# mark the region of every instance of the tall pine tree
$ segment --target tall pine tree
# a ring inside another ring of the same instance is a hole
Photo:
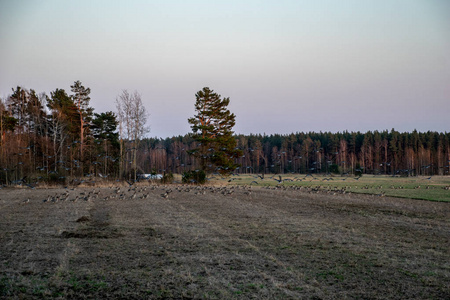
[[[196,115],[188,120],[191,125],[193,133],[193,137],[198,143],[198,148],[189,151],[190,154],[200,159],[202,171],[211,171],[216,170],[222,174],[228,174],[234,171],[238,166],[234,161],[242,155],[242,151],[236,148],[236,141],[233,135],[232,129],[235,124],[235,115],[229,111],[227,107],[230,101],[230,98],[223,98],[208,87],[205,87],[197,93],[195,107]]]
[[[91,121],[93,112],[93,108],[89,107],[90,97],[89,95],[91,91],[90,88],[85,88],[80,81],[76,81],[71,87],[71,91],[74,93],[71,97],[78,110],[80,123],[80,160],[83,164],[84,160],[84,154],[85,140],[87,136],[89,129],[89,125]]]

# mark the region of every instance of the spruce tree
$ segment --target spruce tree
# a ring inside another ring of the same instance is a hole
[[[230,98],[223,98],[206,86],[195,95],[196,99],[195,108],[196,115],[188,120],[191,125],[193,133],[193,137],[198,143],[198,148],[189,151],[190,154],[200,159],[201,167],[203,171],[209,172],[215,170],[222,174],[230,174],[239,166],[233,162],[242,155],[242,151],[237,148],[232,129],[235,124],[235,115],[229,111],[227,107],[230,101]]]

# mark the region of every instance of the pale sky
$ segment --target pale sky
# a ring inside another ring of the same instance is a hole
[[[115,99],[123,89],[139,92],[149,113],[150,137],[169,137],[191,132],[187,119],[194,115],[195,92],[207,86],[231,101],[229,109],[237,115],[235,133],[282,133],[317,131],[360,131],[394,129],[401,131],[450,131],[450,0],[333,0],[301,1],[297,0],[251,1],[169,1],[10,1],[0,0],[0,96],[3,100],[17,86],[48,93],[62,87],[70,94],[70,87],[77,79],[91,89],[91,103],[96,112],[115,111]]]

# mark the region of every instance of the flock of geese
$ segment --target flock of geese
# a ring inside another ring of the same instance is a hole
[[[169,185],[154,185],[147,186],[128,188],[121,187],[95,188],[91,190],[88,188],[77,188],[67,189],[61,193],[51,193],[43,199],[37,200],[43,203],[72,202],[79,202],[83,201],[87,202],[119,200],[121,201],[134,200],[143,200],[147,199],[151,196],[152,198],[159,197],[164,199],[177,198],[176,194],[184,195],[188,194],[195,195],[199,195],[216,194],[226,196],[237,194],[247,196],[251,196],[253,191],[251,186],[247,185],[237,186],[203,186],[181,185],[167,186]],[[261,189],[270,190],[293,191],[298,191],[311,194],[314,193],[321,193],[334,195],[341,194],[351,194],[351,187],[327,187],[319,185],[313,187],[291,186],[275,185],[277,186],[266,186]],[[31,202],[29,197],[22,201],[22,204]],[[383,191],[377,196],[384,196]]]
[[[268,177],[268,179],[276,181],[278,184],[282,184],[285,182],[299,182],[306,181],[310,179],[309,181],[315,180],[324,181],[332,181],[334,180],[339,181],[337,180],[345,181],[348,179],[359,180],[360,178],[361,177],[356,177],[352,178],[348,177],[340,178],[336,178],[336,179],[332,177],[331,176],[322,178],[322,179],[318,178],[311,174],[306,174],[304,177],[296,176],[292,178],[284,178],[283,179],[281,175],[274,175],[270,177]],[[260,182],[267,178],[267,176],[265,179],[265,174],[260,175],[256,174],[251,176],[256,180],[253,180],[250,184],[250,185],[255,184],[259,184],[258,180],[259,178]],[[228,183],[238,179],[239,175],[240,174],[232,174],[235,178],[228,179]],[[220,179],[224,179],[226,178],[222,178]]]
[[[45,203],[70,202],[81,202],[117,200],[144,200],[150,197],[160,197],[164,199],[168,199],[172,197],[176,194],[190,194],[195,195],[218,194],[226,196],[232,195],[237,191],[241,191],[245,195],[252,195],[251,186],[204,186],[182,185],[149,185],[145,186],[135,185],[130,187],[118,186],[111,186],[107,188],[84,188],[78,187],[70,188],[66,188],[64,192],[51,192],[43,199],[38,201]],[[32,201],[29,197],[22,201],[22,204],[28,203]]]
[[[139,199],[144,200],[150,197],[160,197],[166,199],[172,198],[176,194],[188,193],[196,195],[214,194],[231,195],[237,191],[242,190],[243,195],[252,195],[252,185],[258,185],[261,189],[293,191],[300,191],[308,193],[321,193],[334,195],[341,194],[351,194],[353,190],[358,189],[358,186],[334,186],[325,184],[325,181],[353,179],[356,180],[360,179],[347,177],[341,178],[325,177],[321,179],[309,174],[302,177],[284,178],[280,175],[274,175],[268,178],[263,175],[255,174],[252,181],[247,185],[223,185],[219,186],[209,185],[204,186],[183,184],[175,184],[165,185],[150,183],[140,183],[128,182],[128,187],[122,184],[103,188],[90,188],[76,187],[70,188],[66,187],[64,191],[59,193],[52,193],[40,200],[44,203],[69,202],[103,200],[101,201],[115,200],[128,200]],[[310,176],[310,182],[317,181],[318,185],[312,186],[286,185],[282,183],[290,181],[290,182],[307,180]],[[380,191],[374,196],[386,196],[382,186],[370,186],[360,186],[359,189],[377,189]],[[239,174],[233,174],[232,178],[221,178],[229,183],[239,179]],[[273,185],[260,184],[263,182],[269,182],[274,181],[279,184]],[[390,189],[401,189],[404,187],[398,186],[391,186]],[[29,203],[31,198],[27,198],[21,203]],[[446,186],[445,189],[450,190],[450,186]],[[417,189],[422,188],[418,185]],[[430,181],[431,177],[426,179]]]

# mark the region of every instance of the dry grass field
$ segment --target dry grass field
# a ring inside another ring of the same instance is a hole
[[[277,187],[211,186],[141,186],[133,187],[110,188],[0,189],[0,298],[61,298],[76,299],[90,298],[164,299],[450,299],[450,203],[350,194],[335,194]]]

